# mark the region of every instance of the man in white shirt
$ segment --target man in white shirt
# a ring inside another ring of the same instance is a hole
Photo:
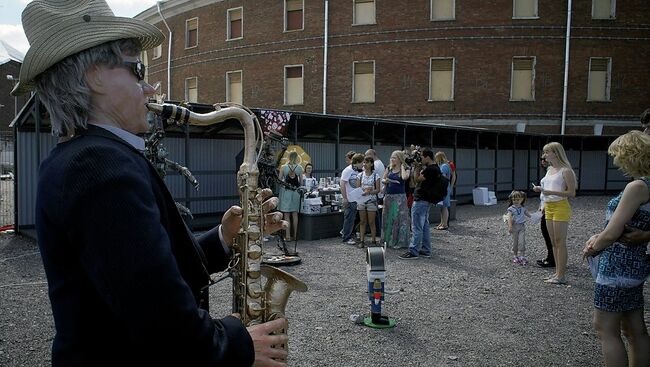
[[[358,152],[351,158],[351,164],[344,169],[341,174],[340,185],[344,211],[344,219],[342,233],[342,241],[348,244],[353,245],[357,244],[354,238],[354,224],[357,211],[357,202],[349,199],[351,191],[357,188],[358,182],[357,180],[362,168],[362,164],[364,156]]]

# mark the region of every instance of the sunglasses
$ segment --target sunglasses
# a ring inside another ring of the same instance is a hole
[[[145,76],[145,65],[139,60],[135,62],[123,61],[121,65],[129,69],[136,77],[138,81],[140,81],[144,80]]]

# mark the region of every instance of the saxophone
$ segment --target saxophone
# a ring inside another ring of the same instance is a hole
[[[256,149],[262,150],[262,132],[256,115],[246,107],[231,103],[214,105],[215,111],[203,114],[194,113],[183,107],[167,104],[148,103],[147,108],[165,120],[172,120],[179,125],[186,124],[204,126],[215,124],[234,118],[240,122],[244,130],[244,159],[237,173],[237,182],[242,210],[242,222],[232,249],[232,253],[230,275],[233,279],[232,290],[232,311],[241,315],[242,322],[247,326],[255,325],[284,317],[286,305],[292,291],[307,291],[306,284],[292,275],[280,269],[262,263],[263,252],[264,214],[262,210],[262,203],[258,195],[261,191],[258,187],[259,172],[257,163],[259,158]],[[287,344],[280,346],[288,351]],[[287,329],[280,332],[286,333]]]

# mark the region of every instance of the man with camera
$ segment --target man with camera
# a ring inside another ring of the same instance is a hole
[[[414,202],[411,209],[411,229],[412,235],[409,247],[409,251],[399,256],[400,259],[416,259],[422,256],[427,258],[431,257],[431,243],[429,219],[429,213],[431,204],[441,200],[437,197],[441,195],[440,188],[444,187],[446,191],[447,182],[441,182],[446,179],[441,174],[439,167],[433,162],[434,154],[430,149],[426,148],[421,150],[420,155],[413,154],[414,164],[414,177],[416,184],[414,195]],[[421,157],[421,164],[417,164],[418,160],[415,157]]]

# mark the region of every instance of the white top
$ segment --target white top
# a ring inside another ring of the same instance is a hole
[[[380,181],[383,177],[385,170],[385,166],[381,160],[380,159],[376,159],[375,161],[374,159],[374,173],[376,173],[380,179]],[[383,191],[384,193],[384,186],[383,182],[380,182],[380,191],[378,195],[379,199],[384,197]]]
[[[550,174],[550,170],[548,170],[545,176],[541,180],[541,186],[543,190],[556,191],[565,191],[567,186],[565,181],[563,175],[565,168],[562,168],[553,174]],[[544,195],[543,200],[545,202],[557,202],[566,199],[565,197],[554,195]]]
[[[346,194],[349,194],[357,185],[357,180],[359,172],[355,171],[351,164],[349,165],[342,171],[340,181],[341,181],[341,185],[345,184]],[[345,197],[346,200],[350,201],[348,197]]]
[[[526,213],[528,213],[527,209],[525,207],[512,205],[512,206],[508,207],[507,211],[511,214],[514,223],[519,224],[525,224],[527,218],[526,217]]]
[[[385,167],[382,161],[378,159],[376,160],[374,160],[374,173],[376,173],[379,177],[383,177],[385,169]]]
[[[364,189],[368,187],[369,187],[373,190],[375,190],[375,184],[378,179],[379,181],[381,176],[374,172],[369,176],[366,176],[365,172],[361,174],[361,188]],[[362,197],[362,202],[366,202],[371,200],[376,202],[377,198],[376,194],[370,194]]]

